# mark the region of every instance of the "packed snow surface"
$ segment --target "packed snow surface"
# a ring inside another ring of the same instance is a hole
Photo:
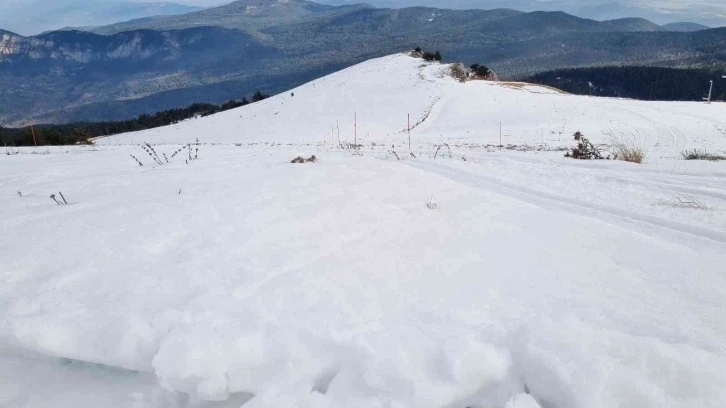
[[[99,140],[96,146],[7,150],[0,158],[0,392],[1,407],[322,407],[469,408],[724,407],[726,400],[726,162],[679,161],[680,151],[695,148],[718,152],[726,149],[726,108],[723,104],[661,103],[579,97],[532,85],[453,81],[442,66],[400,55],[371,61],[253,105],[172,126]],[[565,159],[562,152],[578,129],[599,145],[613,138],[630,138],[648,149],[646,164]],[[162,166],[137,145],[152,143]],[[316,163],[290,164],[293,157],[314,155]],[[57,205],[49,195],[61,192],[69,205]],[[414,127],[409,151],[406,116]],[[356,138],[360,148],[340,147]],[[498,149],[500,121],[504,148]]]

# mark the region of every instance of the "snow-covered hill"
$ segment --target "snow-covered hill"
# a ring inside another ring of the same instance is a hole
[[[699,148],[716,153],[725,148],[726,109],[722,104],[654,103],[570,96],[532,85],[453,81],[443,67],[399,54],[365,63],[257,104],[168,127],[102,139],[94,146],[6,150],[0,158],[0,393],[1,407],[240,407],[581,408],[604,407],[724,407],[726,399],[726,163],[677,160],[682,149]],[[607,133],[643,144],[649,150],[646,164],[566,159],[558,148],[569,146],[576,129],[603,143]],[[353,142],[355,115],[360,149],[342,149],[337,141]],[[315,154],[316,163],[290,164],[292,157]],[[159,162],[137,145],[142,142],[154,143]],[[410,153],[405,118],[410,112],[414,128]],[[498,149],[500,120],[506,148]],[[180,144],[201,141],[180,151]]]
[[[197,138],[206,143],[278,142],[337,143],[339,128],[341,140],[353,142],[356,122],[358,143],[407,144],[407,121],[410,114],[413,144],[425,146],[433,142],[461,142],[500,145],[500,125],[503,144],[557,147],[571,146],[571,134],[579,130],[596,142],[607,142],[608,134],[635,139],[655,155],[678,155],[683,149],[694,148],[726,150],[726,105],[722,103],[707,104],[688,102],[649,102],[609,98],[597,98],[564,94],[556,90],[529,84],[473,81],[461,84],[449,75],[450,67],[399,54],[369,61],[323,78],[256,104],[179,125],[113,137],[104,143],[186,143]]]

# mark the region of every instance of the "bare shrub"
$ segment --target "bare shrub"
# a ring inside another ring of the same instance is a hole
[[[291,163],[297,163],[301,164],[308,163],[314,163],[317,161],[317,157],[313,154],[312,156],[308,158],[304,158],[301,156],[299,156],[292,160]]]
[[[570,157],[575,159],[584,160],[599,160],[604,159],[601,153],[582,133],[578,131],[573,135],[574,139],[577,143],[576,147],[573,148],[565,154],[565,157]]]
[[[463,63],[456,63],[451,65],[450,71],[450,75],[455,79],[460,82],[466,82],[470,77],[470,72]]]

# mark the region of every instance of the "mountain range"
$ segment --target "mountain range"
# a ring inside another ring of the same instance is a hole
[[[199,10],[202,7],[179,4],[169,1],[94,0],[0,0],[0,28],[26,35],[55,30],[71,26],[95,26],[156,15],[170,15],[181,14]]]
[[[661,26],[646,20],[633,18],[601,21],[580,18],[561,12],[522,12],[509,9],[481,10],[454,10],[419,7],[388,10],[367,5],[329,6],[301,0],[241,0],[228,5],[174,16],[159,16],[81,30],[64,30],[28,37],[0,30],[0,125],[23,125],[30,121],[58,123],[87,120],[118,120],[196,102],[216,103],[260,90],[270,93],[280,92],[363,60],[416,47],[442,51],[445,60],[485,63],[506,79],[556,68],[620,64],[680,67],[723,67],[726,60],[726,28],[686,32],[694,26]]]
[[[687,21],[710,27],[726,26],[726,3],[721,0],[701,0],[685,2],[676,0],[515,0],[443,0],[367,0],[366,2],[378,7],[402,8],[416,6],[428,6],[435,7],[445,4],[447,8],[458,9],[477,9],[512,8],[523,11],[563,11],[576,16],[598,20],[605,20],[631,17],[644,18],[662,25]],[[354,4],[358,0],[319,0],[323,3],[334,5]]]

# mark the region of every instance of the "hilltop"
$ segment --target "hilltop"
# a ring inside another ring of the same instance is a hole
[[[604,133],[638,132],[643,144],[672,156],[691,146],[721,150],[726,149],[726,124],[717,119],[726,107],[722,104],[707,105],[693,102],[652,102],[570,95],[552,88],[518,82],[470,81],[462,84],[451,76],[451,65],[426,62],[403,53],[371,60],[311,82],[253,105],[169,127],[115,136],[98,143],[133,144],[143,141],[163,144],[180,143],[200,137],[205,143],[322,142],[337,143],[338,129],[343,140],[352,142],[355,132],[359,143],[398,144],[407,141],[407,121],[410,116],[414,144],[428,145],[446,141],[498,145],[501,124],[504,144],[525,145],[570,146],[570,135],[578,130],[592,136],[595,141],[604,142]]]
[[[643,19],[589,20],[559,12],[523,12],[507,9],[483,10],[453,10],[429,8],[381,9],[363,5],[329,6],[303,1],[246,0],[182,15],[149,18],[93,28],[88,32],[68,30],[27,37],[8,33],[0,34],[0,107],[0,124],[17,126],[29,123],[118,120],[195,103],[221,103],[259,90],[272,95],[369,59],[420,46],[442,52],[448,61],[483,62],[504,77],[520,76],[556,68],[620,64],[680,67],[722,67],[725,59],[716,51],[726,37],[726,28],[685,33],[664,31],[663,27]]]

